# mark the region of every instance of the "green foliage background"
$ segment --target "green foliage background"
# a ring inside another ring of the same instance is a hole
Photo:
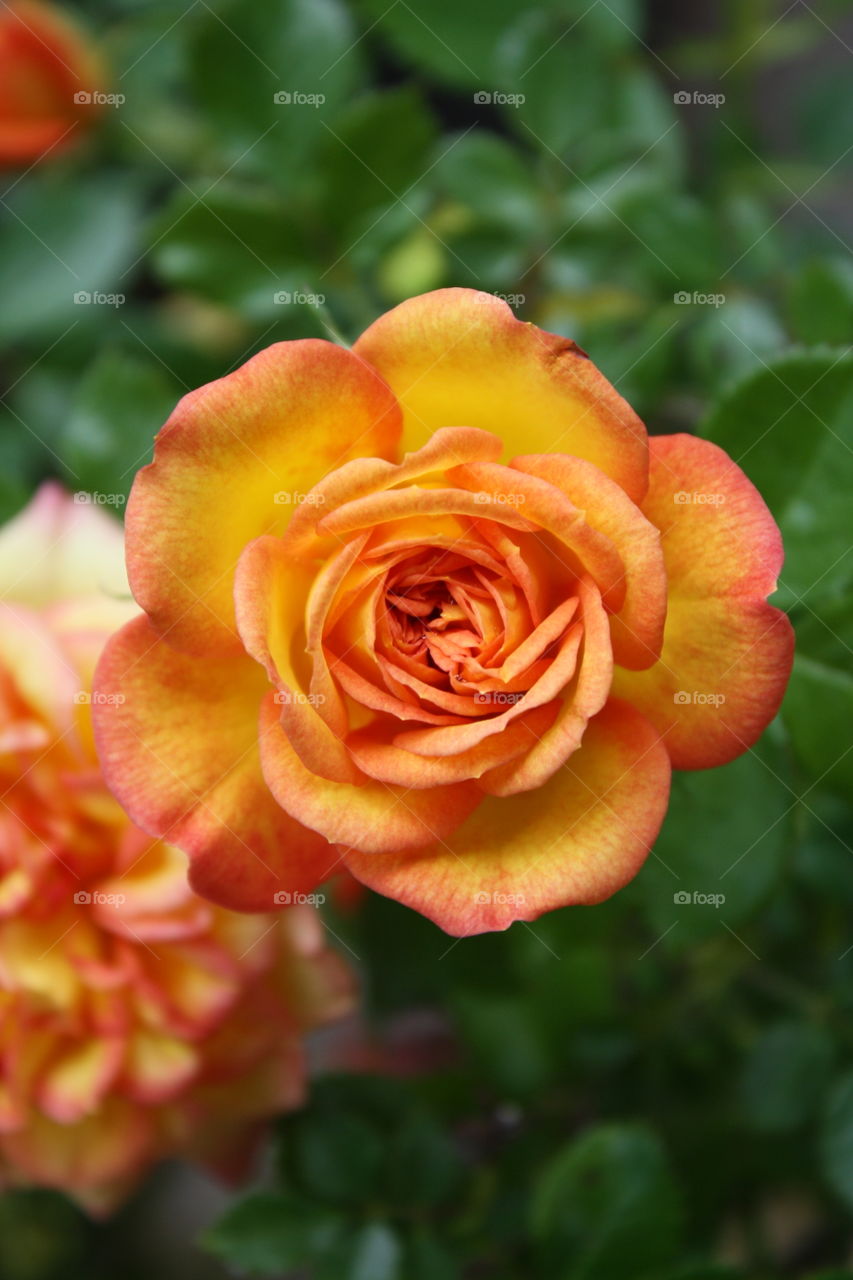
[[[321,1079],[307,1110],[280,1122],[265,1176],[193,1244],[199,1216],[187,1192],[150,1185],[113,1223],[94,1227],[57,1196],[23,1192],[0,1199],[0,1276],[13,1280],[244,1274],[334,1280],[749,1280],[853,1277],[853,749],[851,494],[853,490],[853,260],[850,247],[853,28],[849,3],[742,1],[683,13],[631,0],[274,0],[93,0],[75,10],[106,50],[123,105],[107,109],[91,139],[78,151],[8,179],[0,247],[0,515],[14,513],[44,475],[59,475],[71,488],[126,493],[159,425],[183,390],[221,375],[273,340],[338,332],[348,339],[394,302],[430,288],[457,283],[510,296],[521,316],[576,339],[656,431],[692,430],[724,445],[761,489],[783,529],[788,554],[778,598],[797,626],[799,656],[781,715],[758,747],[724,769],[676,778],[671,810],[654,853],[635,883],[606,905],[560,911],[501,935],[454,942],[415,914],[377,897],[329,922],[359,961],[368,1023],[391,1042],[415,1012],[450,1045],[406,1080],[367,1075]],[[79,291],[124,295],[121,305],[74,302]],[[692,892],[726,895],[720,906],[676,902]]]

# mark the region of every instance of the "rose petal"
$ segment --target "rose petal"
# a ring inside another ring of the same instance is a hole
[[[615,660],[624,666],[641,669],[649,666],[660,656],[667,603],[667,582],[659,531],[616,484],[595,467],[581,459],[560,455],[527,455],[513,459],[511,466],[547,481],[561,490],[583,512],[588,523],[611,540],[621,557],[625,572],[625,600],[611,621],[611,638]]]
[[[782,560],[781,535],[760,495],[736,464],[717,445],[683,434],[651,439],[652,472],[649,494],[642,510],[660,528],[669,586],[669,606],[661,659],[643,672],[615,671],[614,691],[637,706],[662,732],[675,768],[705,768],[727,763],[755,742],[778,709],[792,665],[793,631],[786,616],[763,600],[775,587]]]
[[[106,780],[124,806],[143,829],[184,849],[192,861],[191,881],[196,890],[212,900],[239,910],[270,910],[277,891],[308,892],[317,885],[326,853],[324,842],[280,809],[267,789],[260,771],[257,735],[257,711],[267,684],[263,671],[249,659],[196,661],[163,643],[144,617],[127,624],[108,644],[96,674],[96,735]],[[125,701],[105,701],[118,695]]]
[[[404,446],[411,449],[424,443],[435,429],[455,423],[490,430],[503,439],[509,456],[523,452],[566,452],[589,460],[617,482],[637,502],[644,496],[647,484],[647,440],[644,425],[587,357],[574,343],[515,319],[508,305],[491,295],[465,289],[443,289],[406,301],[378,319],[358,340],[353,350],[377,369],[394,392],[404,411]]]
[[[137,474],[127,514],[128,566],[134,594],[160,634],[174,647],[195,653],[237,650],[232,593],[234,571],[243,548],[258,535],[283,532],[303,496],[329,471],[361,453],[392,457],[400,431],[400,412],[387,387],[368,366],[346,350],[321,340],[282,342],[265,349],[232,374],[184,396],[157,438],[153,462]]]
[[[261,751],[264,775],[274,796],[297,819],[330,842],[378,855],[403,849],[419,848],[438,840],[446,839],[478,804],[482,794],[472,781],[428,790],[411,790],[374,781],[366,777],[356,786],[329,781],[312,774],[302,764],[280,724],[273,699],[269,694],[264,703],[261,719]],[[327,846],[325,875],[338,868],[339,856]]]
[[[635,876],[658,832],[668,802],[670,765],[667,753],[651,724],[631,707],[613,701],[589,725],[582,746],[543,788],[508,798],[487,799],[446,842],[418,852],[371,856],[350,851],[345,858],[346,867],[364,884],[421,912],[450,934],[458,937],[505,928],[515,920],[534,920],[545,911],[569,904],[601,902]]]

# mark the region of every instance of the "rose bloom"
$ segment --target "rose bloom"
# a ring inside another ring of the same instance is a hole
[[[37,0],[17,0],[0,6],[0,166],[29,165],[47,152],[68,145],[85,125],[91,122],[98,106],[82,101],[74,95],[90,95],[103,87],[103,73],[99,60],[84,36],[61,10]]]
[[[94,506],[77,505],[56,486],[47,484],[19,517],[0,530],[0,1107],[0,1185],[34,1184],[62,1189],[94,1213],[113,1208],[152,1161],[169,1155],[195,1155],[226,1172],[246,1153],[262,1118],[301,1101],[305,1077],[302,1030],[347,1008],[350,983],[339,959],[326,949],[318,916],[309,905],[271,916],[240,916],[197,898],[188,887],[185,854],[134,827],[103,783],[94,750],[89,687],[95,659],[110,629],[137,611],[124,600],[121,526]]]
[[[374,322],[350,351],[318,339],[270,346],[234,373],[184,397],[158,436],[153,463],[137,476],[128,509],[128,561],[132,590],[145,612],[111,640],[99,669],[98,689],[127,699],[95,708],[108,782],[141,826],[188,851],[195,889],[216,901],[247,910],[268,909],[277,889],[307,891],[343,864],[361,882],[420,911],[455,935],[498,929],[558,906],[604,900],[638,873],[667,807],[671,767],[695,769],[729,762],[756,740],[778,708],[792,661],[792,631],[786,616],[766,603],[783,559],[779,533],[761,497],[730,458],[711,443],[684,434],[653,437],[576,344],[516,320],[507,306],[488,294],[451,288],[411,299]]]

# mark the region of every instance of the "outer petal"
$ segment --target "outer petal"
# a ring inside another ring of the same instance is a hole
[[[42,485],[26,507],[0,530],[0,598],[39,608],[82,596],[103,595],[114,597],[129,596],[129,589],[124,567],[123,534],[121,524],[92,502],[76,500],[56,483],[48,482]]]
[[[533,920],[546,911],[572,903],[596,903],[612,895],[636,874],[659,830],[668,802],[670,767],[668,756],[653,726],[631,707],[613,702],[590,723],[581,747],[552,779],[540,789],[507,798],[488,798],[446,843],[417,852],[375,857],[350,851],[345,858],[346,867],[363,883],[416,909],[453,935],[465,936],[506,927],[515,920]]]
[[[262,734],[261,747],[264,775],[275,798],[305,825],[322,833],[328,843],[365,850],[377,857],[403,849],[415,849],[446,839],[477,806],[482,794],[474,782],[465,782],[424,790],[410,790],[365,778],[359,785],[329,781],[310,772],[301,762],[279,721],[278,710],[271,694],[265,699],[261,721]],[[338,869],[339,858],[327,846],[325,876]]]
[[[523,452],[566,452],[588,459],[617,481],[636,502],[645,495],[647,482],[647,440],[645,428],[629,406],[574,343],[517,320],[505,303],[486,293],[456,288],[440,290],[407,301],[378,319],[360,338],[353,349],[381,373],[404,409],[404,447],[418,448],[438,426],[461,425],[485,428],[503,437],[509,456]]]
[[[793,659],[793,632],[786,615],[763,600],[775,587],[782,560],[781,535],[760,495],[736,464],[717,446],[686,434],[651,438],[651,483],[643,511],[660,530],[669,586],[669,606],[661,659],[643,672],[616,671],[613,690],[636,705],[662,732],[675,768],[710,768],[730,761],[755,742],[779,708]]]
[[[282,533],[299,501],[328,471],[361,454],[393,457],[400,430],[400,413],[392,394],[373,370],[348,351],[322,340],[277,343],[258,354],[235,372],[184,396],[157,438],[153,463],[141,470],[134,484],[127,515],[128,565],[133,592],[160,634],[174,647],[188,652],[233,651],[239,646],[234,627],[233,575],[240,554],[249,541],[266,533]]]
[[[201,895],[237,910],[271,910],[276,892],[307,892],[316,885],[328,859],[326,843],[278,808],[260,773],[257,737],[257,711],[267,683],[263,672],[251,659],[195,661],[164,644],[143,616],[126,625],[108,644],[96,674],[96,734],[105,777],[124,807],[145,830],[183,848],[192,859],[191,882]],[[123,697],[122,703],[105,699]]]

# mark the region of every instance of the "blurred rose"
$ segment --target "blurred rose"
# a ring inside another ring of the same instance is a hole
[[[98,110],[97,95],[103,90],[104,78],[98,57],[86,38],[62,11],[36,0],[21,0],[0,6],[0,166],[29,165],[45,153],[68,145],[93,119]]]
[[[128,561],[134,593],[147,614],[124,627],[108,645],[97,679],[108,700],[95,709],[107,779],[140,823],[175,840],[192,856],[194,886],[215,902],[264,910],[275,887],[305,892],[342,865],[362,882],[423,912],[454,935],[500,928],[564,904],[600,902],[625,884],[641,867],[667,809],[671,767],[702,768],[729,762],[754,742],[778,708],[792,662],[792,631],[786,616],[766,603],[783,560],[780,535],[758,492],[722,449],[687,434],[650,438],[634,412],[574,343],[518,321],[504,303],[487,294],[452,288],[410,300],[377,320],[349,351],[317,340],[277,344],[226,378],[185,396],[158,437],[154,462],[136,478],[128,514]]]
[[[102,783],[90,725],[92,668],[108,632],[135,613],[124,578],[121,527],[101,510],[46,484],[22,514],[0,531],[0,1180],[61,1188],[95,1213],[113,1207],[151,1162],[174,1153],[195,1156],[225,1170],[247,1150],[262,1118],[301,1101],[305,1075],[301,1038],[305,1028],[343,1012],[350,1003],[350,979],[338,957],[326,949],[320,920],[312,906],[296,906],[275,916],[239,916],[198,899],[188,888],[185,854],[135,828]]]

